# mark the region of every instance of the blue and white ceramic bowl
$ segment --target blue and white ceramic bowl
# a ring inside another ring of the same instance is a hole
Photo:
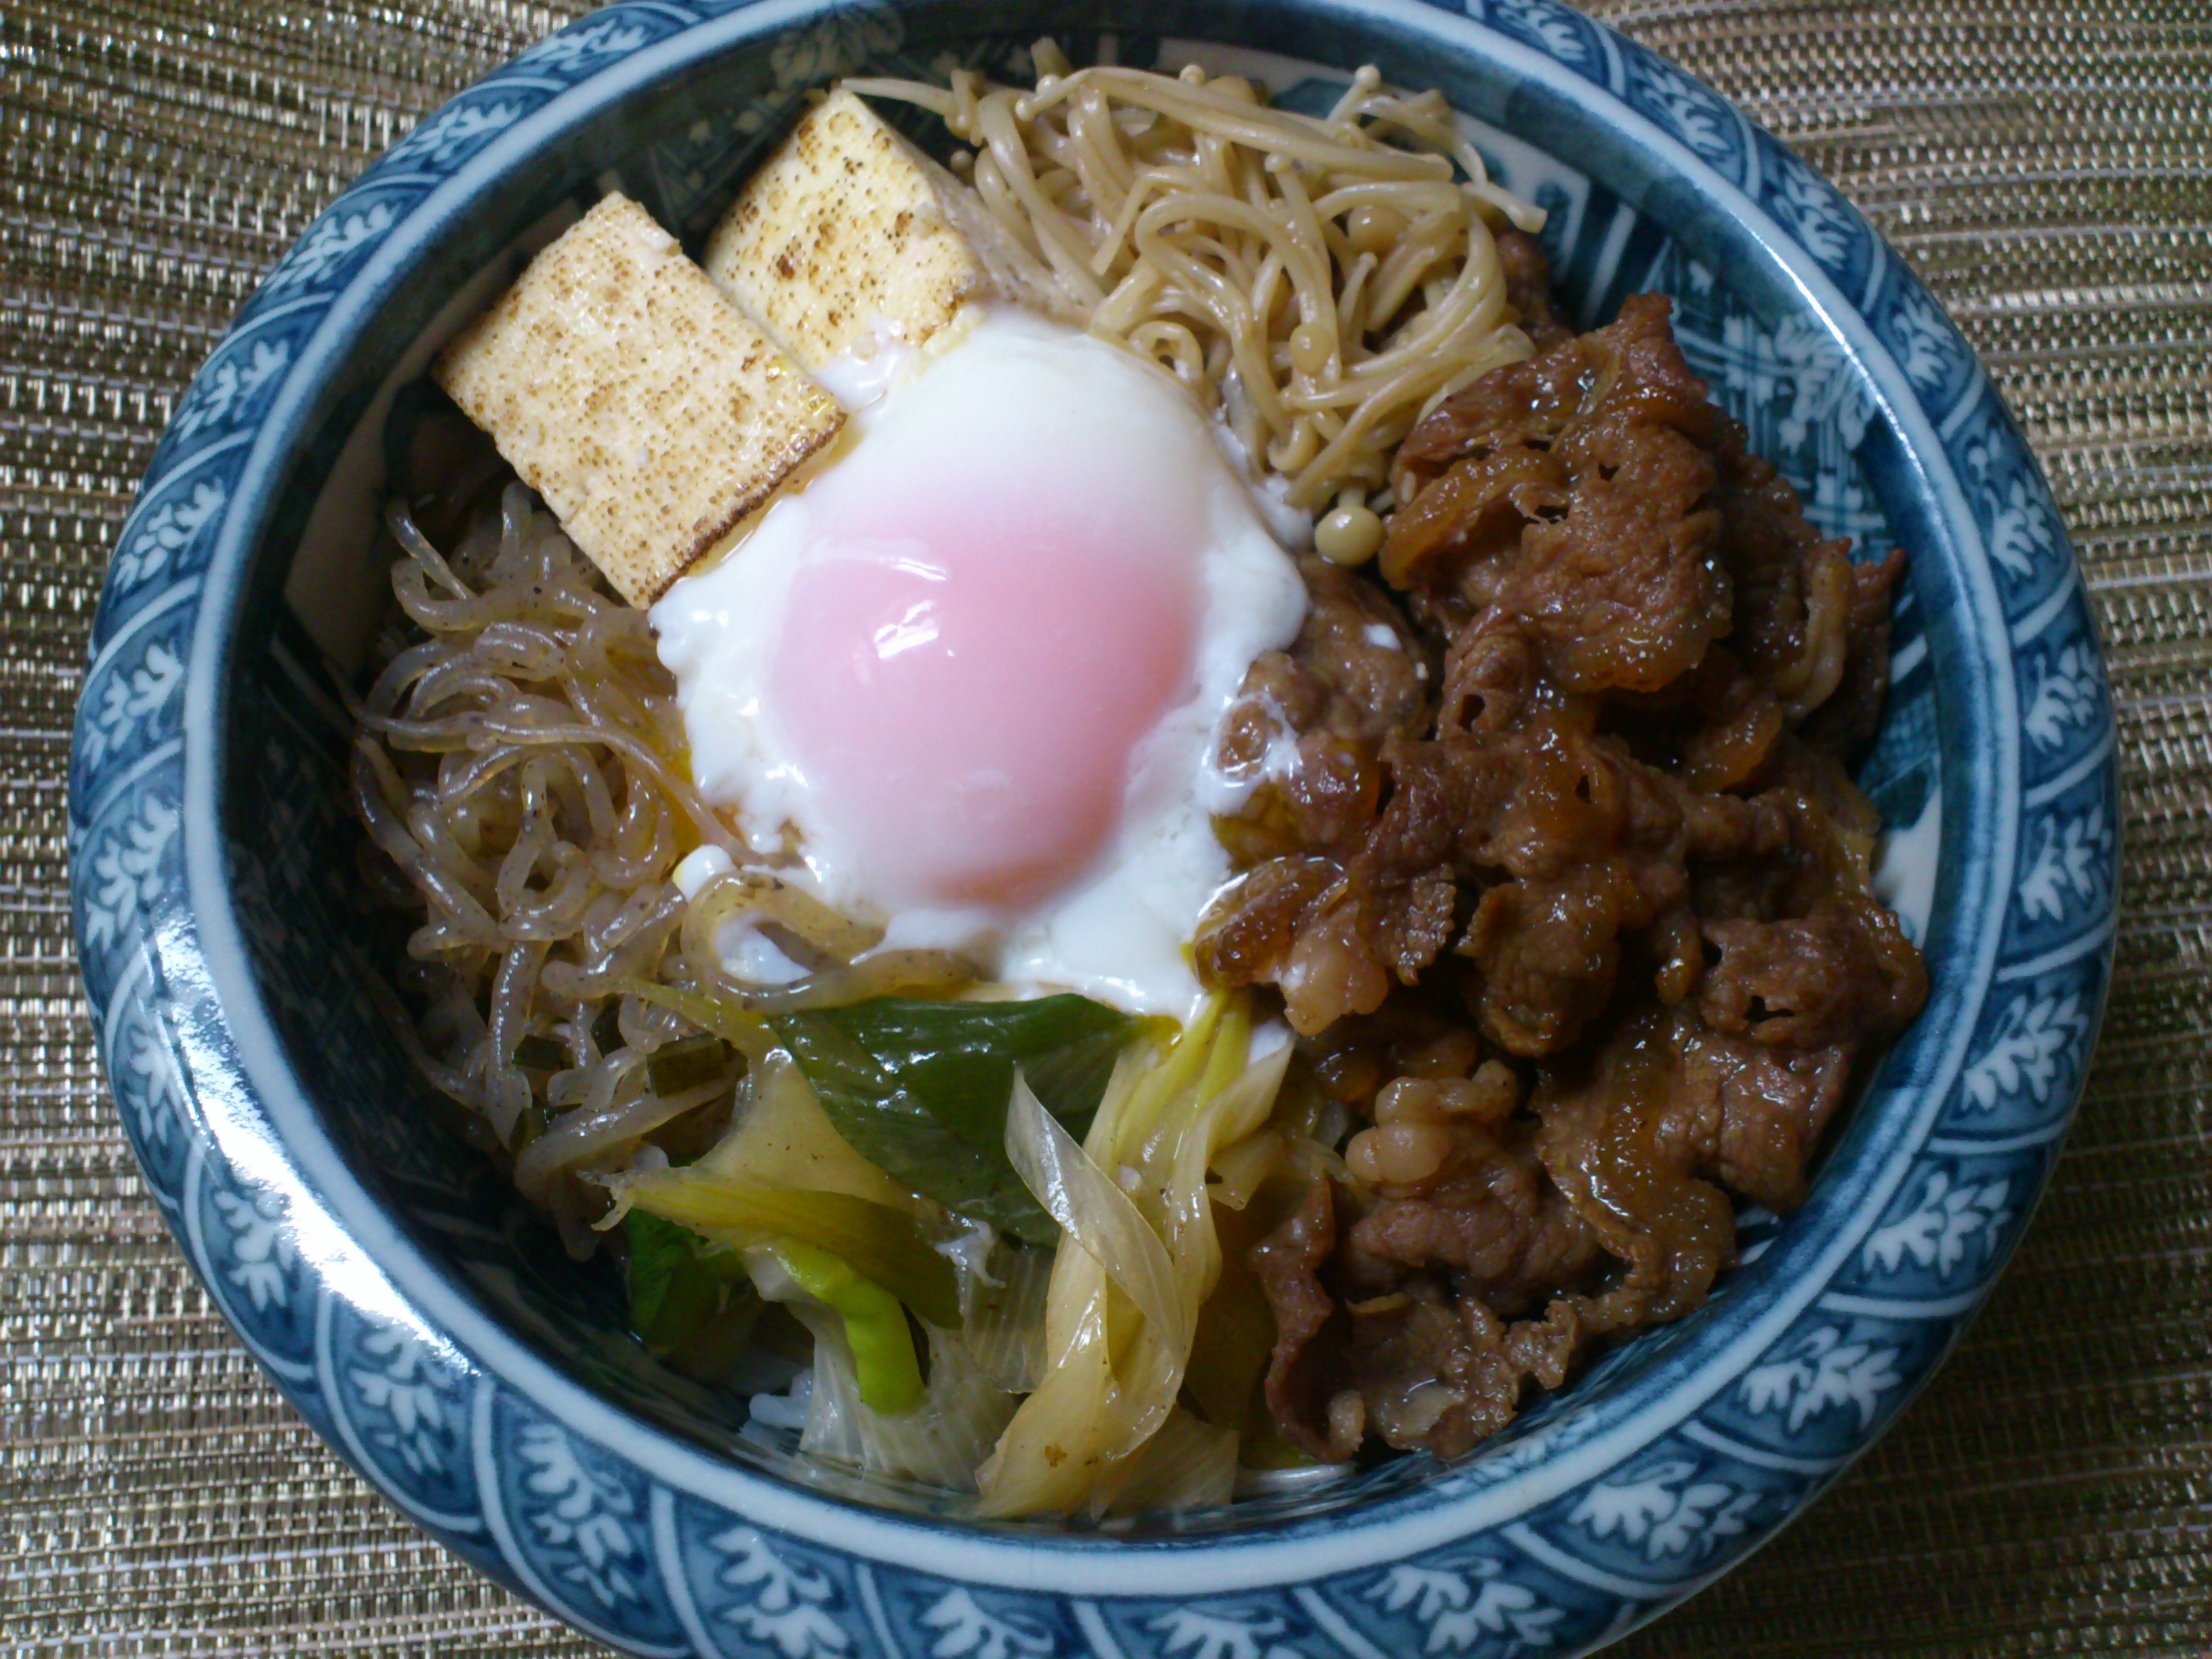
[[[1465,12],[1402,0],[632,1],[555,34],[422,123],[319,219],[265,281],[183,399],[120,538],[96,623],[70,776],[76,937],[109,1078],[151,1193],[240,1336],[307,1419],[404,1511],[465,1557],[586,1631],[639,1654],[957,1659],[1377,1659],[1381,1655],[1571,1656],[1602,1644],[1730,1566],[1816,1495],[1900,1410],[1971,1316],[2027,1221],[2075,1102],[2105,994],[2117,853],[2112,720],[2097,647],[2066,537],[2021,439],[1957,332],[1866,222],[1801,161],[1698,82],[1552,0],[1468,0]],[[1830,531],[1909,550],[1889,716],[1863,781],[1891,823],[1888,890],[1926,947],[1934,993],[1838,1137],[1804,1210],[1751,1227],[1741,1266],[1696,1316],[1635,1340],[1455,1467],[1409,1458],[1286,1500],[1121,1536],[947,1519],[919,1494],[865,1503],[732,1404],[666,1375],[625,1336],[615,1285],[573,1268],[497,1180],[446,1136],[362,988],[380,925],[357,895],[339,715],[323,659],[356,658],[384,592],[368,527],[433,348],[577,209],[616,183],[688,236],[702,232],[811,87],[862,69],[939,75],[956,62],[1026,72],[1025,43],[1043,33],[1125,62],[1230,58],[1295,104],[1325,105],[1356,64],[1448,94],[1510,186],[1548,208],[1554,270],[1585,324],[1647,287],[1671,292],[1688,357]]]

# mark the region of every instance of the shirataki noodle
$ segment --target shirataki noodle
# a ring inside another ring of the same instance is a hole
[[[726,1003],[768,1012],[893,992],[939,990],[974,978],[973,965],[940,952],[872,951],[877,937],[761,869],[720,877],[688,902],[671,878],[678,860],[703,842],[747,855],[684,775],[682,720],[643,612],[619,603],[528,489],[513,483],[447,559],[396,503],[386,520],[400,552],[392,573],[398,608],[387,662],[359,706],[352,788],[361,820],[426,916],[408,942],[408,988],[425,1010],[403,1033],[421,1069],[510,1153],[521,1191],[551,1212],[578,1255],[594,1242],[586,1224],[605,1199],[574,1175],[627,1167],[651,1133],[684,1115],[726,1104],[735,1076],[663,1097],[651,1087],[648,1062],[654,1051],[697,1029],[679,1013],[629,988],[652,984],[711,991]],[[729,976],[713,946],[717,926],[751,912],[813,970],[793,985],[751,986]]]

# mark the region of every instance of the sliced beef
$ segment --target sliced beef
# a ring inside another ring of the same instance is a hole
[[[1753,1201],[1784,1213],[1804,1201],[1807,1167],[1846,1092],[1854,1051],[1845,1045],[1802,1050],[1766,1046],[1739,1037],[1706,1032],[1688,1045],[1683,1070],[1697,1099],[1711,1102],[1716,1126],[1702,1165],[1711,1179]]]
[[[1828,699],[1840,684],[1849,658],[1856,586],[1847,541],[1823,538],[1805,520],[1796,491],[1765,460],[1747,452],[1741,428],[1729,422],[1719,434],[1717,507],[1723,524],[1718,550],[1734,586],[1734,616],[1729,635],[1732,649],[1794,719],[1802,719]]]
[[[1249,1253],[1248,1261],[1273,1313],[1276,1334],[1263,1389],[1270,1412],[1287,1437],[1315,1456],[1340,1462],[1357,1450],[1363,1433],[1329,1437],[1328,1403],[1341,1389],[1340,1354],[1347,1346],[1346,1317],[1319,1277],[1335,1249],[1334,1193],[1327,1176],[1314,1178],[1298,1210]],[[1339,1327],[1334,1342],[1316,1346],[1332,1325]]]
[[[1804,720],[1801,733],[1808,744],[1842,762],[1855,758],[1872,742],[1887,694],[1890,659],[1890,620],[1893,590],[1905,568],[1902,550],[1893,550],[1886,559],[1852,565],[1853,592],[1848,622],[1848,642],[1843,674],[1832,696]]]
[[[1601,1255],[1597,1236],[1547,1176],[1528,1139],[1517,1133],[1492,1140],[1480,1156],[1459,1164],[1447,1177],[1418,1192],[1381,1195],[1351,1227],[1346,1246],[1347,1273],[1382,1294],[1395,1285],[1407,1270],[1439,1266],[1501,1315],[1516,1316],[1541,1304],[1560,1287],[1578,1283]]]
[[[1223,746],[1224,763],[1256,780],[1250,809],[1221,826],[1241,872],[1200,925],[1196,962],[1209,983],[1273,988],[1324,1096],[1363,1118],[1334,1169],[1279,1206],[1280,1224],[1249,1256],[1278,1320],[1266,1398],[1285,1435],[1318,1457],[1348,1457],[1368,1438],[1452,1456],[1509,1421],[1530,1389],[1558,1387],[1593,1345],[1696,1308],[1734,1259],[1737,1202],[1790,1207],[1854,1078],[1925,999],[1919,954],[1870,890],[1877,817],[1844,767],[1874,733],[1887,688],[1888,613],[1902,558],[1862,565],[1806,521],[1795,493],[1707,398],[1673,339],[1668,301],[1640,296],[1605,329],[1571,336],[1549,303],[1539,245],[1514,233],[1498,239],[1509,299],[1537,355],[1481,377],[1417,424],[1395,457],[1388,536],[1374,574],[1306,565],[1313,611],[1293,647],[1255,664]]]
[[[1278,1334],[1265,1383],[1267,1404],[1285,1438],[1316,1457],[1340,1462],[1352,1455],[1370,1433],[1398,1449],[1429,1449],[1445,1457],[1456,1455],[1512,1420],[1528,1377],[1553,1387],[1564,1377],[1566,1360],[1547,1321],[1510,1325],[1473,1294],[1455,1291],[1434,1275],[1411,1275],[1394,1290],[1340,1301],[1323,1283],[1335,1237],[1336,1188],[1319,1177],[1296,1212],[1250,1253],[1249,1261],[1275,1316]]]
[[[1718,1121],[1702,1096],[1684,1087],[1680,1054],[1669,1042],[1676,1021],[1653,1012],[1623,1027],[1587,1061],[1549,1073],[1533,1097],[1539,1123],[1534,1139],[1546,1170],[1626,1273],[1611,1294],[1618,1314],[1630,1324],[1677,1317],[1701,1303],[1714,1278],[1734,1257],[1735,1214],[1728,1195],[1702,1174]]]
[[[1925,975],[1917,952],[1903,934],[1893,915],[1867,896],[1820,897],[1806,915],[1767,921],[1742,919],[1711,921],[1703,932],[1719,957],[1705,975],[1698,996],[1698,1010],[1711,1030],[1747,1035],[1769,1046],[1814,1048],[1862,1039],[1885,1040],[1916,1016],[1925,998]]]
[[[1322,848],[1352,849],[1378,807],[1385,781],[1378,755],[1388,739],[1425,733],[1431,718],[1431,671],[1420,635],[1388,594],[1353,574],[1311,557],[1300,566],[1310,602],[1298,636],[1287,651],[1261,655],[1224,721],[1217,760],[1225,775],[1255,786],[1246,811],[1219,823],[1224,841],[1242,864],[1253,865],[1272,856]]]
[[[1283,736],[1323,732],[1372,745],[1394,733],[1416,734],[1427,729],[1431,690],[1419,637],[1391,596],[1354,573],[1310,556],[1299,565],[1310,601],[1298,635],[1286,651],[1265,653],[1256,660],[1225,726],[1221,764],[1232,775],[1265,767],[1272,745]]]
[[[1401,586],[1449,586],[1472,608],[1501,607],[1534,647],[1547,675],[1565,690],[1655,690],[1681,674],[1729,625],[1731,595],[1719,548],[1723,523],[1712,443],[1720,419],[1674,343],[1666,299],[1638,295],[1606,330],[1561,340],[1534,359],[1491,374],[1449,401],[1407,437],[1393,473],[1401,501],[1381,556],[1384,575]]]
[[[1571,331],[1557,313],[1549,282],[1548,261],[1540,241],[1526,233],[1510,228],[1498,233],[1495,241],[1508,299],[1520,326],[1540,354],[1571,337]]]
[[[1633,894],[1610,863],[1597,863],[1550,880],[1501,882],[1485,891],[1459,951],[1479,969],[1470,1000],[1486,1033],[1510,1054],[1531,1057],[1554,1052],[1574,1040],[1611,998],[1620,959],[1625,905]]]

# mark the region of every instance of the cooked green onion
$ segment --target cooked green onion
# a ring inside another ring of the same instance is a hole
[[[1079,1139],[1086,1131],[1117,1058],[1141,1028],[1130,1016],[1078,995],[1005,1002],[939,1001],[888,998],[776,1016],[772,1024],[802,1068],[832,1123],[854,1147],[901,1182],[960,1213],[1044,1249],[1057,1243],[1059,1230],[1021,1184],[1006,1155],[1006,1107],[1017,1066],[1022,1070],[1043,1107]]]
[[[631,1326],[652,1352],[684,1374],[711,1381],[726,1373],[739,1355],[763,1306],[746,1278],[740,1258],[684,1228],[643,1212],[633,1211],[624,1219],[629,1249],[627,1282]]]
[[[869,1409],[886,1416],[901,1416],[918,1408],[927,1398],[905,1311],[897,1297],[854,1271],[849,1263],[825,1250],[785,1240],[772,1247],[799,1287],[842,1316],[846,1342],[853,1358],[860,1399]]]
[[[842,1193],[774,1188],[725,1180],[694,1166],[653,1171],[622,1178],[617,1188],[637,1207],[716,1240],[741,1247],[792,1239],[843,1258],[855,1271],[891,1292],[931,1324],[956,1329],[961,1323],[957,1278],[951,1261],[938,1249],[951,1235],[907,1212]]]

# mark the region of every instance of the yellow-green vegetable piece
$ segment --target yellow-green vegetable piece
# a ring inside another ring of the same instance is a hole
[[[912,1194],[856,1152],[833,1125],[800,1068],[785,1054],[770,1054],[756,1071],[749,1100],[725,1137],[699,1161],[696,1168],[718,1176],[769,1188],[837,1192],[915,1213],[923,1207]]]
[[[701,1165],[635,1173],[623,1178],[618,1189],[635,1206],[738,1249],[793,1239],[840,1257],[935,1325],[955,1329],[961,1324],[957,1278],[952,1264],[937,1248],[951,1235],[912,1213],[841,1192],[774,1188],[718,1176]]]
[[[803,1243],[782,1240],[772,1247],[799,1287],[841,1316],[862,1403],[882,1416],[901,1416],[917,1409],[927,1399],[904,1309],[897,1298],[834,1255]]]

